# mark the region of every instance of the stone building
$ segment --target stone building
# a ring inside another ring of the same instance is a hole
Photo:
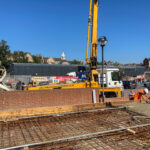
[[[146,70],[150,70],[150,58],[145,58],[143,62],[144,67],[145,65]]]
[[[28,57],[28,62],[32,63],[33,61],[33,59],[30,53],[26,53],[25,56],[27,59]]]
[[[63,52],[60,58],[46,57],[42,57],[42,61],[41,59],[42,64],[70,64],[69,61],[66,60],[66,56],[65,56],[64,52]]]

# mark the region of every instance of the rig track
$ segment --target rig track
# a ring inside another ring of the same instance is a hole
[[[106,150],[139,149],[150,149],[150,118],[138,117],[136,113],[130,112],[120,108],[121,109],[105,110],[100,110],[88,112],[75,113],[69,114],[65,114],[58,116],[48,116],[29,118],[20,119],[15,121],[0,122],[0,149],[24,149],[25,147],[32,150],[35,149],[64,150],[90,150],[88,149],[96,150],[100,150],[104,149]]]

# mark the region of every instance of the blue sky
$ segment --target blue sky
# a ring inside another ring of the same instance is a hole
[[[89,4],[89,0],[0,0],[1,9],[0,10],[0,40],[6,40],[12,51],[17,50],[22,50],[26,52],[30,52],[32,54],[40,54],[44,56],[60,57],[61,53],[64,51],[68,60],[76,59],[81,60],[85,60],[86,48],[87,33]],[[98,33],[98,37],[104,35],[108,38],[108,43],[104,50],[105,50],[105,60],[118,61],[121,63],[138,63],[142,62],[145,57],[150,57],[150,50],[149,46],[150,42],[150,0],[99,0],[99,10]],[[98,51],[98,60],[101,61],[101,49],[99,46]]]

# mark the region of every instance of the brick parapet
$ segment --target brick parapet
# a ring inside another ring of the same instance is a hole
[[[0,92],[0,110],[18,109],[42,107],[64,106],[67,105],[74,105],[91,104],[93,103],[92,88],[88,88],[84,89],[66,89],[62,90],[58,89],[52,90],[32,91],[16,91],[4,92]],[[99,102],[98,89],[94,89],[96,90],[96,101]]]

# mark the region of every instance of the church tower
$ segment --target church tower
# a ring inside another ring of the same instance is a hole
[[[64,51],[61,56],[61,60],[66,60],[66,55],[65,57]]]

